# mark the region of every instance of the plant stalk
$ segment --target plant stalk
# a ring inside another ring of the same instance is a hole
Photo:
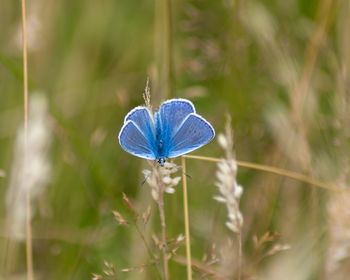
[[[299,181],[304,183],[331,191],[338,192],[343,192],[348,190],[342,188],[331,183],[326,183],[306,175],[292,171],[284,169],[266,165],[260,164],[244,161],[236,161],[238,166],[254,170],[262,171],[282,176]],[[202,160],[217,163],[222,159],[211,157],[200,156],[194,155],[184,155],[185,158]]]
[[[169,280],[169,276],[168,257],[168,248],[167,244],[166,227],[165,215],[164,206],[164,194],[165,188],[164,190],[164,185],[160,179],[158,180],[159,186],[159,195],[157,203],[158,205],[160,218],[161,226],[161,240],[163,264],[163,268],[164,278],[165,280]]]
[[[166,97],[168,98],[172,98],[173,96],[173,90],[175,82],[174,75],[173,49],[173,43],[172,16],[172,5],[171,0],[165,0],[165,43],[166,41],[165,50],[165,57],[164,61],[166,74],[165,80],[166,90]]]
[[[189,221],[188,200],[187,187],[186,166],[185,157],[181,157],[182,172],[183,192],[184,215],[185,229],[186,252],[186,256],[187,276],[187,280],[192,280],[192,273],[191,252],[190,234]]]
[[[241,230],[239,230],[238,234],[237,232],[238,249],[238,261],[237,278],[239,280],[241,280],[242,263],[242,237]]]
[[[22,32],[23,66],[23,81],[24,115],[24,154],[23,158],[24,162],[23,168],[23,172],[22,176],[26,176],[27,164],[28,135],[28,117],[29,113],[28,106],[28,68],[27,33],[26,5],[26,0],[21,0],[22,20]],[[34,280],[33,262],[32,237],[31,212],[31,207],[30,190],[28,189],[26,193],[26,253],[27,275],[27,280]]]

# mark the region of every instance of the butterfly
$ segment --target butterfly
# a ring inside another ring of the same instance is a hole
[[[194,105],[189,100],[183,99],[171,99],[162,103],[157,111],[153,114],[147,107],[139,106],[131,110],[126,116],[118,137],[121,147],[127,152],[138,157],[150,160],[156,160],[162,167],[168,158],[174,158],[191,152],[209,143],[215,137],[215,130],[209,122],[196,113]]]

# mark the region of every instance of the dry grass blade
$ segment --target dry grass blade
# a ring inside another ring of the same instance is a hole
[[[332,11],[333,0],[324,0],[319,2],[318,15],[318,20],[319,22],[314,32],[311,37],[307,47],[305,51],[305,63],[302,74],[301,78],[297,86],[291,94],[291,96],[296,96],[292,99],[293,103],[293,111],[298,112],[304,105],[313,71],[317,62],[317,59],[319,55],[320,49],[325,38],[326,33],[330,24],[330,20]],[[303,116],[299,115],[301,117]]]
[[[126,205],[132,214],[135,215],[136,218],[138,215],[138,213],[135,208],[133,204],[130,200],[128,196],[123,192],[122,194],[123,196],[123,201]]]
[[[117,211],[113,211],[113,214],[115,218],[119,224],[120,225],[129,225],[129,223],[124,217],[124,216]]]
[[[192,271],[191,252],[190,231],[189,224],[189,220],[188,201],[187,188],[186,167],[186,162],[184,157],[181,157],[182,172],[183,180],[183,194],[184,214],[185,231],[186,245],[186,255],[187,275],[187,280],[191,280],[192,278]]]
[[[149,82],[149,78],[147,78],[146,83],[145,90],[144,88],[143,98],[145,102],[146,107],[151,111],[152,111],[151,98],[150,87]]]
[[[26,162],[27,160],[26,155],[26,151],[28,147],[27,139],[28,135],[28,64],[27,37],[26,0],[22,0],[22,32],[23,54],[23,73],[24,105],[24,153],[24,175],[26,171]],[[26,194],[26,249],[27,271],[27,280],[33,280],[34,278],[33,264],[32,239],[31,211],[31,202],[29,189]]]
[[[204,273],[208,276],[213,277],[213,279],[220,280],[228,280],[228,277],[222,275],[218,272],[214,270],[209,268],[208,266],[197,260],[193,260],[192,258],[192,262],[191,266],[193,270],[194,269],[200,272]],[[187,259],[181,256],[176,256],[174,259],[174,261],[180,264],[187,265]]]
[[[238,166],[256,170],[267,172],[286,177],[305,183],[321,188],[331,191],[338,192],[343,192],[347,190],[341,188],[330,183],[328,184],[317,180],[311,177],[295,172],[275,167],[259,164],[242,161],[237,161]],[[202,160],[216,163],[221,160],[218,158],[200,156],[190,155],[184,155],[185,158]]]

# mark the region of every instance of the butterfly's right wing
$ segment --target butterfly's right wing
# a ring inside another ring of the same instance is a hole
[[[195,109],[193,103],[188,100],[180,98],[176,99],[171,99],[164,102],[161,105],[158,112],[162,133],[166,132],[173,136],[177,130],[181,125],[186,117],[191,113],[195,113]]]
[[[189,100],[178,98],[180,99],[171,99],[164,102],[161,105],[158,112],[156,113],[155,118],[157,121],[157,125],[158,133],[163,142],[164,147],[162,153],[164,157],[168,157],[171,147],[172,143],[172,139],[179,129],[183,122],[191,113],[195,113],[195,109],[193,104]]]
[[[213,139],[215,135],[215,131],[211,124],[198,114],[192,113],[187,116],[171,140],[171,145],[169,151],[168,157],[171,158],[186,154],[195,150],[203,146],[208,143]]]
[[[125,118],[123,127],[122,127],[118,137],[120,144],[124,150],[135,156],[143,158],[152,160],[156,159],[156,151],[155,129],[154,122],[148,109],[144,107],[137,107],[129,112]]]

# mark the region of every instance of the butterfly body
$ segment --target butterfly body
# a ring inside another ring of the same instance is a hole
[[[140,106],[135,108],[128,113],[124,120],[124,124],[120,131],[118,139],[120,144],[124,150],[136,156],[147,159],[153,160],[157,160],[160,165],[163,165],[166,159],[176,157],[190,152],[201,147],[211,141],[215,137],[215,132],[210,123],[196,113],[193,104],[189,101],[185,99],[172,99],[162,103],[158,111],[153,114],[148,108]]]

